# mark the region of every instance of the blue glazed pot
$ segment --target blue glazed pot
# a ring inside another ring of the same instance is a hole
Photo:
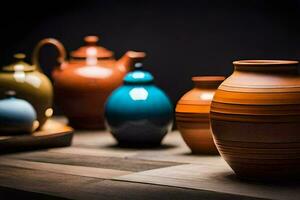
[[[136,58],[133,64],[136,68],[133,72],[128,73],[125,77],[123,86],[116,89],[109,97],[106,103],[105,108],[106,125],[121,146],[153,146],[160,145],[163,138],[171,128],[173,120],[173,107],[167,95],[160,89],[153,84],[153,76],[148,72],[141,69],[142,63],[139,61],[146,55],[141,52],[132,52],[131,57]]]
[[[0,134],[2,135],[15,134],[22,134],[31,133],[38,125],[36,119],[36,113],[32,105],[26,101],[21,99],[15,98],[15,92],[13,91],[8,91],[5,98],[0,100]]]

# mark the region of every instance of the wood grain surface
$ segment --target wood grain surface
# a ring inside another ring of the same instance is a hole
[[[72,147],[54,148],[21,153],[5,154],[0,156],[0,199],[22,198],[35,199],[173,199],[234,199],[296,199],[299,195],[300,183],[283,183],[275,185],[262,183],[246,182],[237,179],[227,164],[218,156],[191,155],[189,149],[184,143],[178,132],[172,132],[164,139],[162,147],[150,149],[119,148],[108,132],[92,132],[76,132]]]
[[[49,119],[42,128],[42,129],[35,132],[31,134],[18,135],[8,136],[0,134],[0,154],[11,152],[15,152],[19,151],[39,149],[54,147],[70,146],[72,141],[73,135],[73,129],[70,127],[65,125],[65,124],[62,120]]]

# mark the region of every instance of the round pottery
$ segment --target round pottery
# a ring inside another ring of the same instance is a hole
[[[184,94],[178,102],[176,108],[176,119],[177,127],[181,134],[185,142],[189,147],[194,154],[218,154],[217,150],[214,143],[210,128],[209,117],[210,107],[212,99],[214,95],[215,91],[225,78],[221,76],[199,76],[197,77],[193,77],[192,80],[195,84],[195,88]]]
[[[145,54],[141,52],[130,52],[129,56],[135,59],[134,65],[136,68],[134,71],[127,74],[124,79],[124,84],[113,92],[108,99],[105,108],[106,123],[108,128],[118,142],[120,146],[147,147],[160,145],[163,138],[171,128],[172,124],[173,112],[172,104],[164,92],[153,84],[153,76],[148,72],[141,69],[142,64],[141,61],[145,56]]]
[[[0,97],[1,99],[5,97],[5,91],[12,90],[16,92],[18,97],[27,101],[35,108],[37,115],[37,119],[39,123],[39,127],[42,127],[48,118],[52,116],[53,112],[52,108],[53,92],[52,85],[50,81],[41,71],[37,70],[35,66],[32,66],[23,61],[26,55],[23,54],[16,54],[15,56],[16,62],[10,65],[0,68]]]
[[[60,65],[54,68],[52,75],[54,84],[55,99],[58,105],[67,117],[71,126],[80,129],[99,129],[104,128],[104,104],[107,98],[113,90],[120,86],[125,75],[130,70],[131,60],[126,53],[119,61],[115,60],[112,52],[102,47],[97,45],[98,37],[94,36],[86,36],[85,41],[86,45],[72,52],[70,60],[66,61],[66,53],[65,49],[61,43],[55,39],[50,38],[40,41],[36,47],[34,53],[34,63],[38,66],[39,50],[45,45],[54,45],[58,50],[60,54],[58,60]]]
[[[216,146],[223,157],[239,177],[250,179],[268,180],[279,179],[299,178],[300,172],[300,134],[300,77],[297,70],[298,62],[294,61],[266,60],[246,60],[233,62],[235,68],[233,74],[224,81],[219,87],[214,96],[211,107],[211,126]]]
[[[0,100],[0,135],[23,134],[30,133],[36,128],[38,124],[36,120],[36,113],[34,109],[31,104],[24,100],[13,97],[15,96],[15,92],[13,91],[9,91],[5,93],[6,97],[5,98]]]

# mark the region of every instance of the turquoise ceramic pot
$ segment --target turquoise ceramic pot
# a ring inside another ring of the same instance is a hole
[[[113,92],[108,99],[106,103],[105,109],[106,125],[121,146],[152,146],[159,145],[164,137],[171,128],[173,116],[173,107],[167,95],[160,89],[153,84],[153,77],[150,73],[143,70],[136,69],[136,70],[127,74],[124,79],[124,84]],[[136,66],[140,66],[140,63],[136,63]]]
[[[14,97],[15,93],[16,92],[10,91],[6,93],[6,97],[5,98],[0,100],[0,134],[2,135],[15,134],[19,134],[30,133],[34,130],[34,126],[37,126],[36,122],[36,113],[32,105],[26,101],[21,99],[16,98]]]

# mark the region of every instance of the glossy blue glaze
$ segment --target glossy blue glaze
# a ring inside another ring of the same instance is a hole
[[[141,70],[137,70],[127,74],[124,79],[124,85],[118,88],[111,94],[106,103],[105,110],[106,124],[108,128],[119,143],[120,145],[139,146],[150,146],[159,145],[164,137],[171,128],[173,117],[173,107],[167,95],[160,89],[153,84],[153,76],[148,72]]]
[[[154,78],[153,77],[149,72],[141,70],[136,70],[132,72],[130,72],[125,76],[124,81],[125,84],[142,84],[153,83]]]
[[[34,109],[31,104],[24,100],[16,98],[12,96],[9,96],[5,98],[0,100],[0,133],[1,135],[5,134],[9,134],[28,133],[32,132],[33,130],[34,123],[36,119],[36,113]]]

